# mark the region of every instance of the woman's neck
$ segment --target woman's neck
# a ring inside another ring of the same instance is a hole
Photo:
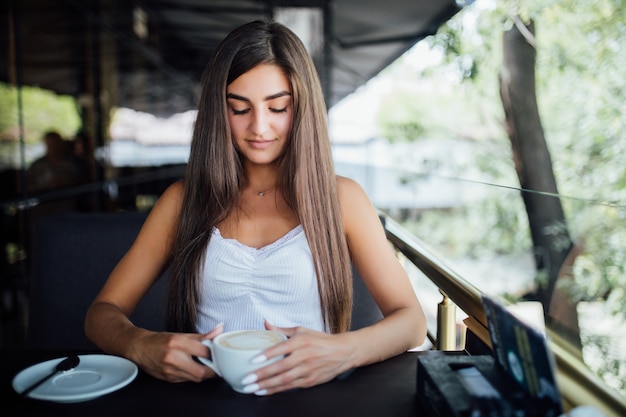
[[[263,197],[271,194],[276,191],[278,171],[275,167],[247,167],[246,172],[246,177],[242,192],[248,194],[252,194],[258,197]]]

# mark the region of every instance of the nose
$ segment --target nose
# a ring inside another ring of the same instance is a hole
[[[267,114],[262,111],[255,111],[252,118],[250,128],[253,134],[258,135],[256,136],[261,136],[269,130],[269,118]]]

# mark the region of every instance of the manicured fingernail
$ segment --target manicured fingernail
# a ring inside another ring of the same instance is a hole
[[[213,328],[212,331],[224,326],[224,323],[222,322],[220,323]]]
[[[257,396],[263,396],[267,395],[268,391],[266,389],[262,389],[264,390],[260,390],[253,393]]]
[[[259,391],[259,387],[260,388],[258,384],[251,384],[243,387],[243,391],[246,393],[251,393]]]
[[[247,385],[256,382],[258,378],[256,374],[252,373],[253,374],[249,374],[242,379],[241,384],[243,385]]]
[[[250,363],[255,364],[259,364],[267,361],[267,357],[265,355],[261,354],[251,359]]]

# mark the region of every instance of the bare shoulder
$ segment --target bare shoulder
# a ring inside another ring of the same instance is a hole
[[[364,223],[377,222],[378,218],[377,212],[371,201],[365,191],[360,184],[350,178],[337,176],[337,184],[338,194],[344,225],[348,234],[356,228],[362,228]]]
[[[183,196],[184,190],[184,184],[182,180],[180,180],[170,185],[163,193],[159,199],[155,208],[161,206],[161,207],[166,206],[170,210],[174,210],[178,211],[182,203]]]
[[[160,197],[148,216],[147,224],[157,230],[166,230],[170,233],[177,223],[182,205],[183,194],[184,190],[184,185],[182,181],[177,181],[167,188]]]
[[[337,182],[337,188],[340,201],[347,199],[351,199],[357,197],[367,197],[362,187],[355,181],[347,177],[340,176],[336,176]]]
[[[163,194],[162,198],[171,198],[177,200],[182,200],[183,193],[184,191],[184,184],[183,180],[180,180],[175,182],[169,186],[167,188]]]

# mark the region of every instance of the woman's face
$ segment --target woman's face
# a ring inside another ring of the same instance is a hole
[[[291,87],[288,79],[278,66],[264,64],[256,67],[236,78],[227,88],[228,116],[235,146],[248,162],[255,164],[267,164],[275,162],[282,153],[286,145],[292,123],[293,111]]]

